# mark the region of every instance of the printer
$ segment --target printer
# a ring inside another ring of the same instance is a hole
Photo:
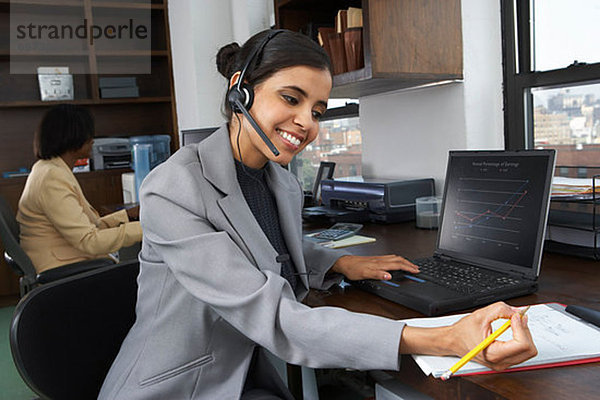
[[[426,179],[402,180],[380,179],[365,179],[361,181],[353,181],[326,179],[321,182],[321,188],[322,206],[305,209],[303,215],[309,219],[318,215],[325,216],[334,221],[355,222],[364,222],[368,221],[386,223],[392,223],[415,220],[415,198],[435,195],[434,179],[428,178]]]
[[[92,155],[93,169],[96,170],[123,168],[129,168],[131,165],[131,146],[128,138],[95,138],[92,147]]]

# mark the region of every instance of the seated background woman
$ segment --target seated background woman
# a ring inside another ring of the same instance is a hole
[[[63,104],[51,108],[45,115],[35,136],[34,143],[34,152],[39,159],[33,166],[19,202],[17,218],[20,225],[20,239],[21,245],[32,261],[38,273],[45,270],[80,261],[103,257],[125,246],[129,246],[142,240],[142,231],[139,222],[129,222],[129,217],[136,217],[140,208],[123,210],[101,217],[86,199],[79,184],[72,171],[77,159],[90,157],[95,129],[92,116],[86,109],[73,105]]]

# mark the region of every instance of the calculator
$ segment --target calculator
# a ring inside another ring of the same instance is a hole
[[[321,240],[338,240],[349,237],[355,234],[362,228],[362,224],[346,223],[337,223],[327,229],[313,235],[312,237]]]

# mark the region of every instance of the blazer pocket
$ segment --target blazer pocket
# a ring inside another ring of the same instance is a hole
[[[72,247],[56,247],[51,249],[51,251],[55,258],[59,260],[64,261],[72,260],[78,258],[85,258],[85,255],[80,251]]]
[[[166,371],[158,374],[149,378],[143,380],[139,383],[141,387],[152,385],[163,381],[200,367],[213,361],[213,354],[208,354],[204,355],[197,359],[189,362],[180,366]]]

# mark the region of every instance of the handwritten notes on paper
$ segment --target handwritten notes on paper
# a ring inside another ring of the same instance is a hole
[[[527,314],[529,319],[528,325],[538,351],[538,356],[511,368],[531,367],[578,360],[582,361],[600,356],[600,329],[592,326],[565,312],[561,306],[553,304],[539,304],[531,307]],[[426,375],[432,375],[437,378],[458,361],[459,357],[442,357],[434,356],[412,355],[416,362]],[[421,318],[405,320],[408,326],[427,327],[434,327],[451,325],[466,314],[433,318]],[[475,362],[471,361],[462,368],[456,375],[468,374],[492,370]],[[506,341],[512,339],[512,330],[508,329],[498,340]],[[493,330],[498,328],[507,320],[497,320],[492,324]]]

